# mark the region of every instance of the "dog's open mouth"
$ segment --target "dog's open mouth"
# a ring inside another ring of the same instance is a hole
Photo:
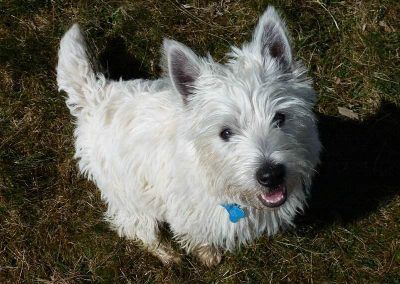
[[[264,205],[271,208],[280,206],[281,205],[286,201],[287,197],[287,190],[285,185],[281,184],[271,189],[267,192],[261,193],[258,197],[263,204]]]

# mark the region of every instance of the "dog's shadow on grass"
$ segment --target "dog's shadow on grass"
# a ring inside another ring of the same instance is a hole
[[[99,54],[99,62],[103,71],[108,79],[115,80],[120,80],[118,79],[126,80],[137,79],[139,78],[146,79],[150,78],[150,74],[146,69],[142,61],[141,61],[136,58],[128,51],[125,40],[122,37],[118,36],[107,39],[106,48]]]
[[[370,213],[375,212],[384,204],[390,201],[394,196],[400,192],[400,110],[393,104],[383,102],[377,114],[361,122],[347,119],[323,115],[319,115],[319,125],[320,135],[324,148],[319,173],[315,179],[309,202],[309,206],[304,216],[300,217],[298,221],[301,229],[301,222],[316,227],[323,227],[335,223],[347,223],[369,215]]]

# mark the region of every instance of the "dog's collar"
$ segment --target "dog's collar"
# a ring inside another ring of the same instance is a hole
[[[239,207],[241,206],[235,203],[231,203],[229,204],[221,204],[221,206],[225,208],[227,211],[229,215],[229,219],[232,223],[236,223],[241,219],[246,217],[245,211],[241,208]]]

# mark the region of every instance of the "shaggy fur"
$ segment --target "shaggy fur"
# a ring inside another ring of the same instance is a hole
[[[75,146],[80,171],[97,185],[108,208],[106,217],[119,234],[133,240],[139,240],[165,263],[178,262],[180,257],[166,244],[160,243],[159,226],[163,221],[168,223],[176,239],[188,253],[192,252],[208,265],[217,264],[221,258],[219,249],[231,250],[254,239],[265,232],[269,235],[292,223],[293,216],[305,206],[305,195],[310,186],[321,148],[312,109],[316,97],[303,65],[293,60],[285,25],[273,8],[269,7],[259,21],[250,43],[244,44],[242,48],[232,47],[229,63],[223,65],[213,61],[211,57],[201,58],[181,43],[166,39],[163,46],[165,75],[159,80],[108,81],[103,75],[94,73],[88,58],[84,39],[76,23],[61,40],[57,73],[58,87],[68,93],[67,105],[76,119]],[[266,190],[256,179],[256,172],[266,160],[286,166],[285,184],[288,200],[278,208],[269,208],[260,201],[259,195]],[[228,213],[220,204],[238,203],[247,215],[236,223],[229,222]],[[227,126],[233,133],[228,142],[222,139],[220,134]],[[277,125],[275,119],[276,113],[283,113],[286,118],[283,125]]]

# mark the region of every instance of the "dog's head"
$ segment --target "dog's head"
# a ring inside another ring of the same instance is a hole
[[[306,74],[306,69],[292,58],[292,52],[284,23],[274,9],[270,7],[260,19],[254,32],[252,41],[241,48],[232,48],[229,62],[223,65],[215,62],[210,58],[200,58],[187,47],[174,41],[165,40],[164,44],[167,72],[174,87],[183,99],[185,124],[183,134],[193,146],[200,162],[210,182],[210,189],[225,202],[234,202],[259,208],[276,208],[285,203],[293,209],[301,206],[304,199],[304,192],[310,185],[321,147],[317,134],[315,118],[312,111],[316,95]]]

